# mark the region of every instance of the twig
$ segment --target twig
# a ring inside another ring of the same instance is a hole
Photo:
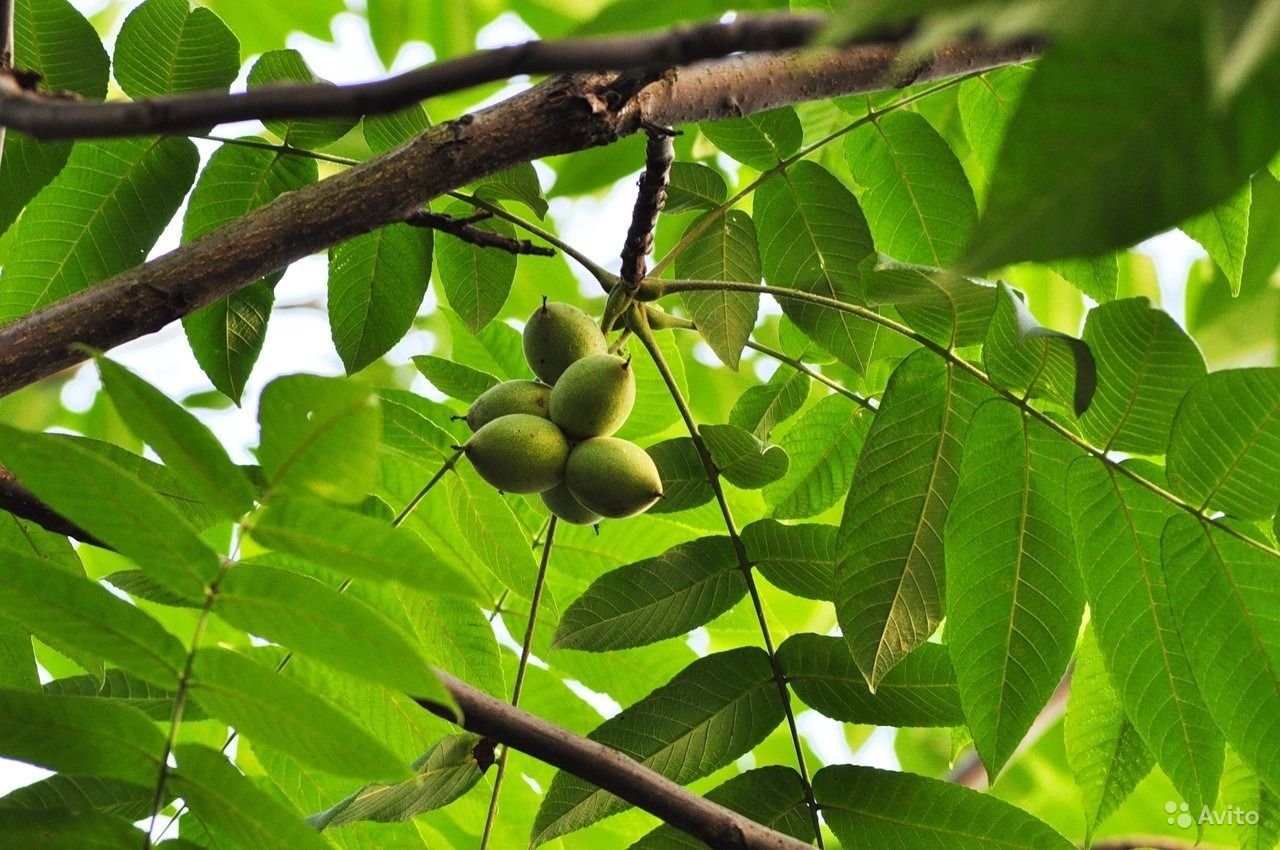
[[[746,344],[747,347],[778,361],[815,380],[849,399],[871,413],[878,412],[878,407],[874,400],[848,389],[838,382],[810,367],[802,361],[791,357],[783,352],[749,339]]]
[[[718,850],[812,850],[808,844],[769,829],[737,813],[697,795],[612,748],[577,735],[483,693],[441,670],[437,674],[462,710],[463,719],[459,722],[451,708],[425,699],[416,700],[424,708],[472,732],[497,741],[586,780],[648,812]]]
[[[1028,400],[996,383],[981,369],[946,347],[903,324],[868,308],[800,290],[735,282],[682,280],[672,281],[657,281],[650,277],[645,286],[654,286],[651,295],[698,291],[740,291],[767,294],[779,299],[808,302],[853,315],[879,325],[928,349],[981,382],[993,391],[1054,431],[1087,454],[1099,460],[1177,508],[1260,551],[1279,558],[1280,552],[1214,517],[1111,457],[1047,414],[1031,405]]]
[[[637,318],[633,325],[633,329],[658,369],[683,420],[702,462],[710,486],[716,498],[754,609],[786,719],[814,829],[817,846],[822,849],[823,842],[818,803],[814,795],[785,675],[778,660],[760,595],[753,576],[752,564],[738,530],[719,479],[719,472],[703,439],[698,430],[690,409],[648,325],[647,314],[643,311],[635,311]]]
[[[519,240],[499,233],[474,226],[474,222],[492,217],[492,213],[482,212],[464,219],[456,219],[446,215],[434,213],[427,210],[416,210],[405,219],[406,223],[416,227],[428,228],[440,231],[477,246],[498,249],[514,254],[534,255],[551,257],[555,256],[555,251],[549,247],[535,245],[530,240]]]
[[[658,128],[646,128],[648,132],[646,151],[646,166],[639,179],[637,196],[621,256],[621,280],[625,288],[634,292],[646,275],[646,258],[652,251],[658,217],[665,204],[671,167],[674,160],[674,146],[671,131]]]
[[[531,654],[532,643],[556,528],[557,518],[553,515],[548,523],[540,564],[532,594],[530,611],[523,639],[511,701],[512,708],[518,708],[524,680]],[[480,850],[487,850],[496,817],[501,789],[506,770],[509,748],[504,746],[497,763],[497,770],[481,838]]]
[[[637,69],[662,70],[740,52],[770,51],[798,47],[809,42],[827,21],[823,16],[778,14],[763,16],[741,16],[729,23],[709,22],[647,35],[537,41],[483,51],[438,63],[378,81],[342,86],[319,84],[268,86],[237,93],[206,92],[126,102],[85,102],[17,91],[0,95],[0,123],[43,139],[127,136],[198,131],[215,124],[254,119],[353,117],[394,112],[425,99],[520,75]]]

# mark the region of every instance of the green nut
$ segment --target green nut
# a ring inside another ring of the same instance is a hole
[[[557,486],[562,482],[570,446],[562,431],[547,419],[528,414],[515,413],[499,417],[481,427],[462,448],[479,475],[490,484],[501,491],[524,494],[541,492]]]

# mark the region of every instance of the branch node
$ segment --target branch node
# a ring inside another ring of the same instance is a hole
[[[475,222],[482,221],[491,217],[491,213],[484,210],[463,218],[457,218],[424,210],[415,210],[404,219],[406,223],[412,226],[437,230],[483,248],[493,248],[519,255],[555,256],[554,249],[533,244],[530,240],[521,240],[474,226]]]

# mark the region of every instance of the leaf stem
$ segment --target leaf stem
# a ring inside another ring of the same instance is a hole
[[[767,294],[780,299],[808,302],[853,315],[886,328],[930,350],[984,384],[993,391],[1045,425],[1081,450],[1119,472],[1176,507],[1267,554],[1280,558],[1280,552],[1214,518],[1206,516],[1202,510],[1112,458],[1103,450],[1094,446],[1048,415],[1031,405],[1028,400],[996,383],[982,370],[947,347],[937,343],[903,324],[866,307],[795,289],[733,282],[694,280],[657,281],[662,295],[701,291],[740,291]]]
[[[703,464],[708,480],[719,506],[751,599],[784,711],[816,837],[818,848],[824,848],[819,809],[813,790],[784,672],[779,663],[760,594],[753,575],[751,562],[739,533],[719,477],[719,472],[698,430],[691,411],[667,362],[653,336],[645,311],[635,311],[634,331],[655,363],[684,422]]]
[[[558,518],[553,515],[548,524],[539,567],[532,594],[530,611],[523,639],[511,702],[512,708],[518,708],[525,675],[528,666],[541,598],[544,586]],[[504,745],[503,750],[498,759],[495,778],[481,839],[480,850],[487,850],[496,818],[500,793],[506,770],[509,748]]]
[[[819,382],[836,392],[848,398],[871,413],[877,412],[878,406],[872,399],[848,389],[838,382],[810,367],[802,361],[754,340],[748,339],[747,347],[778,361]]]
[[[461,449],[457,449],[454,453],[428,481],[394,518],[391,524],[393,528],[399,527],[417,507],[446,473],[452,469],[465,452]]]

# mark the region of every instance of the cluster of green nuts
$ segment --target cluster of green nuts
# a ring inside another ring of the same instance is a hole
[[[589,315],[571,304],[544,302],[528,320],[523,333],[523,349],[527,362],[540,381],[516,380],[496,384],[474,401],[465,417],[474,434],[462,448],[479,475],[500,491],[526,494],[539,493],[547,508],[557,517],[573,524],[592,525],[604,517],[621,518],[643,513],[663,495],[660,475],[650,456],[636,444],[611,436],[624,424],[634,405],[636,388],[630,361],[609,352],[606,339]]]

